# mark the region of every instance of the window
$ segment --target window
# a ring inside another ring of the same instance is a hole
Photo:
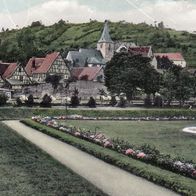
[[[23,76],[20,76],[20,81],[23,81]]]

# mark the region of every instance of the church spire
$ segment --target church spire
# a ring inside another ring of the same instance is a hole
[[[108,21],[106,20],[105,22],[104,29],[102,33],[102,35],[98,43],[113,43],[113,42],[110,36],[109,32]]]

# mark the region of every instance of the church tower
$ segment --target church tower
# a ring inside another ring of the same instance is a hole
[[[106,62],[110,61],[114,54],[114,43],[111,38],[109,32],[108,21],[105,21],[104,29],[102,33],[101,37],[97,44],[97,50],[101,51],[103,57],[106,61]]]

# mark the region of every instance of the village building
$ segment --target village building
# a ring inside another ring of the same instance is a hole
[[[100,82],[104,82],[104,71],[103,67],[82,67],[84,68],[80,67],[82,68],[73,68],[71,71],[71,73],[72,77],[76,80],[87,81]]]
[[[50,54],[49,54],[44,58],[40,58],[32,57],[28,62],[25,68],[25,70],[28,76],[31,78],[32,82],[37,83],[45,83],[45,81],[48,75],[58,75],[62,76],[62,80],[67,80],[70,76],[70,71],[67,65],[61,55],[60,52],[54,52]]]
[[[187,63],[184,58],[182,54],[180,53],[156,53],[154,54],[157,60],[158,63],[160,58],[165,59],[163,58],[167,59],[166,58],[170,60],[174,64],[183,68],[186,68],[187,67]],[[157,67],[159,67],[162,65],[157,64]]]
[[[69,51],[66,59],[70,64],[70,68],[81,67],[98,67],[105,66],[106,64],[106,63],[100,51],[99,51],[95,49],[79,49],[79,51]]]
[[[0,62],[0,69],[1,81],[0,79],[1,86],[11,88],[9,89],[19,90],[24,86],[32,83],[26,72],[24,68],[24,67],[17,63],[6,63]]]

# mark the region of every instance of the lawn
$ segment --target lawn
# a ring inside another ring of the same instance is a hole
[[[24,124],[44,133],[53,137],[76,147],[108,163],[112,164],[121,168],[127,171],[144,178],[150,181],[165,187],[173,190],[183,195],[189,195],[191,196],[196,194],[195,180],[175,173],[152,165],[138,160],[133,159],[129,157],[112,150],[103,147],[81,139],[53,128],[44,125],[28,119],[21,122],[25,123]]]
[[[172,155],[174,157],[181,157],[187,160],[192,160],[196,163],[196,136],[181,132],[183,128],[190,125],[196,125],[196,121],[167,121],[169,122],[161,121],[149,122],[139,121],[135,122],[131,121],[67,121],[69,125],[74,125],[74,126],[93,130],[97,129],[97,131],[102,131],[106,135],[111,138],[121,138],[127,141],[132,144],[136,145],[140,145],[147,144],[153,145],[162,152],[168,154]]]
[[[91,184],[84,179],[74,173],[70,170],[59,163],[33,145],[22,138],[1,123],[0,124],[0,196],[7,196],[12,195],[17,196],[40,195],[45,196],[45,195],[49,196],[78,195],[88,196],[97,195],[106,195]]]

